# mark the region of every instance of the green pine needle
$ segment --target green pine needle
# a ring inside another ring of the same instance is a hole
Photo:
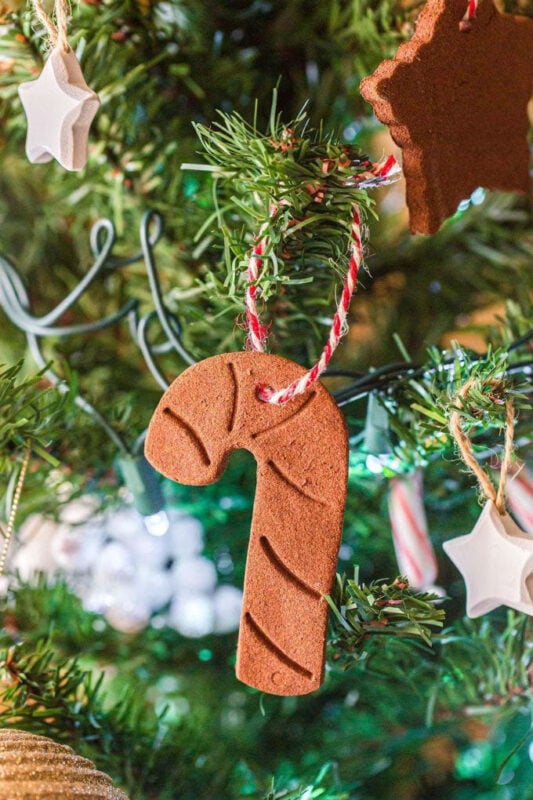
[[[45,369],[29,377],[23,377],[23,362],[19,361],[11,367],[0,368],[0,474],[12,472],[16,459],[29,445],[34,452],[54,466],[58,463],[45,449],[50,443],[63,424],[65,411],[72,399],[69,394],[64,394],[49,386],[43,378]]]
[[[419,638],[426,645],[431,646],[432,627],[440,628],[444,625],[445,612],[435,607],[435,602],[442,599],[435,594],[417,591],[410,588],[407,579],[400,576],[390,583],[383,580],[374,581],[367,585],[345,575],[337,575],[334,593],[326,598],[331,609],[332,634],[329,642],[334,651],[333,662],[343,661],[345,668],[364,656],[369,640],[381,637]]]
[[[216,212],[210,222],[224,233],[227,245],[226,284],[233,299],[242,305],[244,273],[254,240],[262,229],[269,243],[258,282],[265,300],[279,293],[283,285],[293,285],[312,280],[321,274],[329,280],[331,270],[342,274],[347,266],[351,232],[352,204],[357,204],[364,216],[372,213],[373,201],[367,191],[355,188],[353,183],[370,168],[368,158],[357,148],[332,135],[326,135],[321,128],[311,129],[307,112],[304,108],[292,122],[284,123],[277,111],[277,93],[274,92],[268,132],[259,131],[256,121],[249,123],[238,113],[219,112],[217,120],[211,127],[201,124],[194,125],[208,161],[213,167],[211,174],[215,183]]]

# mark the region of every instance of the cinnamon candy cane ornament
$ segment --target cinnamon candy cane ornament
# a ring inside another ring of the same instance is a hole
[[[147,458],[157,470],[173,480],[189,485],[206,485],[220,479],[232,451],[243,448],[252,452],[257,461],[257,484],[247,562],[236,671],[238,679],[267,693],[282,695],[304,694],[319,688],[323,678],[328,607],[323,595],[330,591],[334,578],[342,530],[347,478],[348,444],[344,419],[330,393],[317,381],[306,393],[281,406],[259,400],[258,386],[267,386],[275,390],[300,379],[307,372],[296,364],[278,356],[255,352],[239,352],[211,357],[189,368],[178,377],[163,396],[149,426],[145,449]]]

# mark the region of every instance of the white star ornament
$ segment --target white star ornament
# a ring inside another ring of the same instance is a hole
[[[24,83],[19,88],[19,93],[28,122],[26,145],[26,152],[30,163],[42,163],[50,161],[54,158],[66,169],[74,171],[80,170],[85,166],[88,155],[88,141],[89,129],[100,104],[97,96],[86,84],[78,61],[72,50],[66,52],[58,45],[51,52],[40,75],[36,80]]]
[[[472,618],[478,617],[502,605],[509,607],[528,614],[533,614],[533,536],[524,533],[507,513],[500,514],[493,502],[488,500],[472,532],[444,543],[444,550],[462,574],[465,581],[467,593],[467,615]]]

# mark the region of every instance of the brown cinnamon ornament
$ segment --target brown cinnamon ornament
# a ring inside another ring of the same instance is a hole
[[[403,168],[406,178],[411,233],[431,234],[437,231],[445,219],[456,211],[458,204],[480,186],[494,190],[520,192],[529,192],[528,103],[533,92],[533,20],[523,17],[499,14],[492,0],[483,0],[468,34],[459,30],[459,24],[465,12],[465,0],[429,0],[420,14],[413,39],[400,46],[394,59],[382,62],[373,75],[361,81],[361,94],[372,105],[379,120],[389,126],[393,139],[403,150]]]
[[[306,374],[303,368],[283,358],[253,351],[215,356],[190,367],[175,380],[160,401],[149,426],[145,449],[147,459],[165,476],[184,484],[205,485],[220,479],[232,450],[243,448],[252,451],[257,461],[257,485],[247,562],[236,672],[240,680],[265,692],[282,695],[306,694],[318,688],[322,682],[328,607],[323,595],[330,591],[334,578],[342,530],[346,489],[348,445],[344,420],[332,396],[318,382],[305,394],[282,406],[266,403],[257,398],[258,383],[278,389]]]

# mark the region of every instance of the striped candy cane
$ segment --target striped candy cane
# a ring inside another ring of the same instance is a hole
[[[352,208],[350,255],[348,268],[328,339],[316,364],[300,379],[277,391],[265,386],[258,386],[258,395],[261,400],[272,404],[283,405],[304,392],[315,382],[326,369],[342,337],[347,329],[347,317],[351,299],[355,290],[359,269],[363,262],[363,249],[361,231],[361,221],[358,207],[354,204]],[[257,307],[258,282],[264,257],[268,250],[267,223],[262,226],[248,263],[247,274],[248,284],[245,297],[246,315],[248,331],[248,342],[251,349],[258,352],[264,352],[269,329],[261,323]],[[357,179],[352,179],[349,185],[359,188],[367,188],[385,184],[401,171],[394,157],[390,156],[380,163],[369,163],[369,169]],[[271,217],[277,212],[274,205],[270,211]]]
[[[394,546],[400,573],[406,577],[412,587],[423,590],[433,588],[437,575],[437,560],[429,537],[423,498],[422,473],[419,471],[411,475],[393,478],[390,482],[388,505]]]

